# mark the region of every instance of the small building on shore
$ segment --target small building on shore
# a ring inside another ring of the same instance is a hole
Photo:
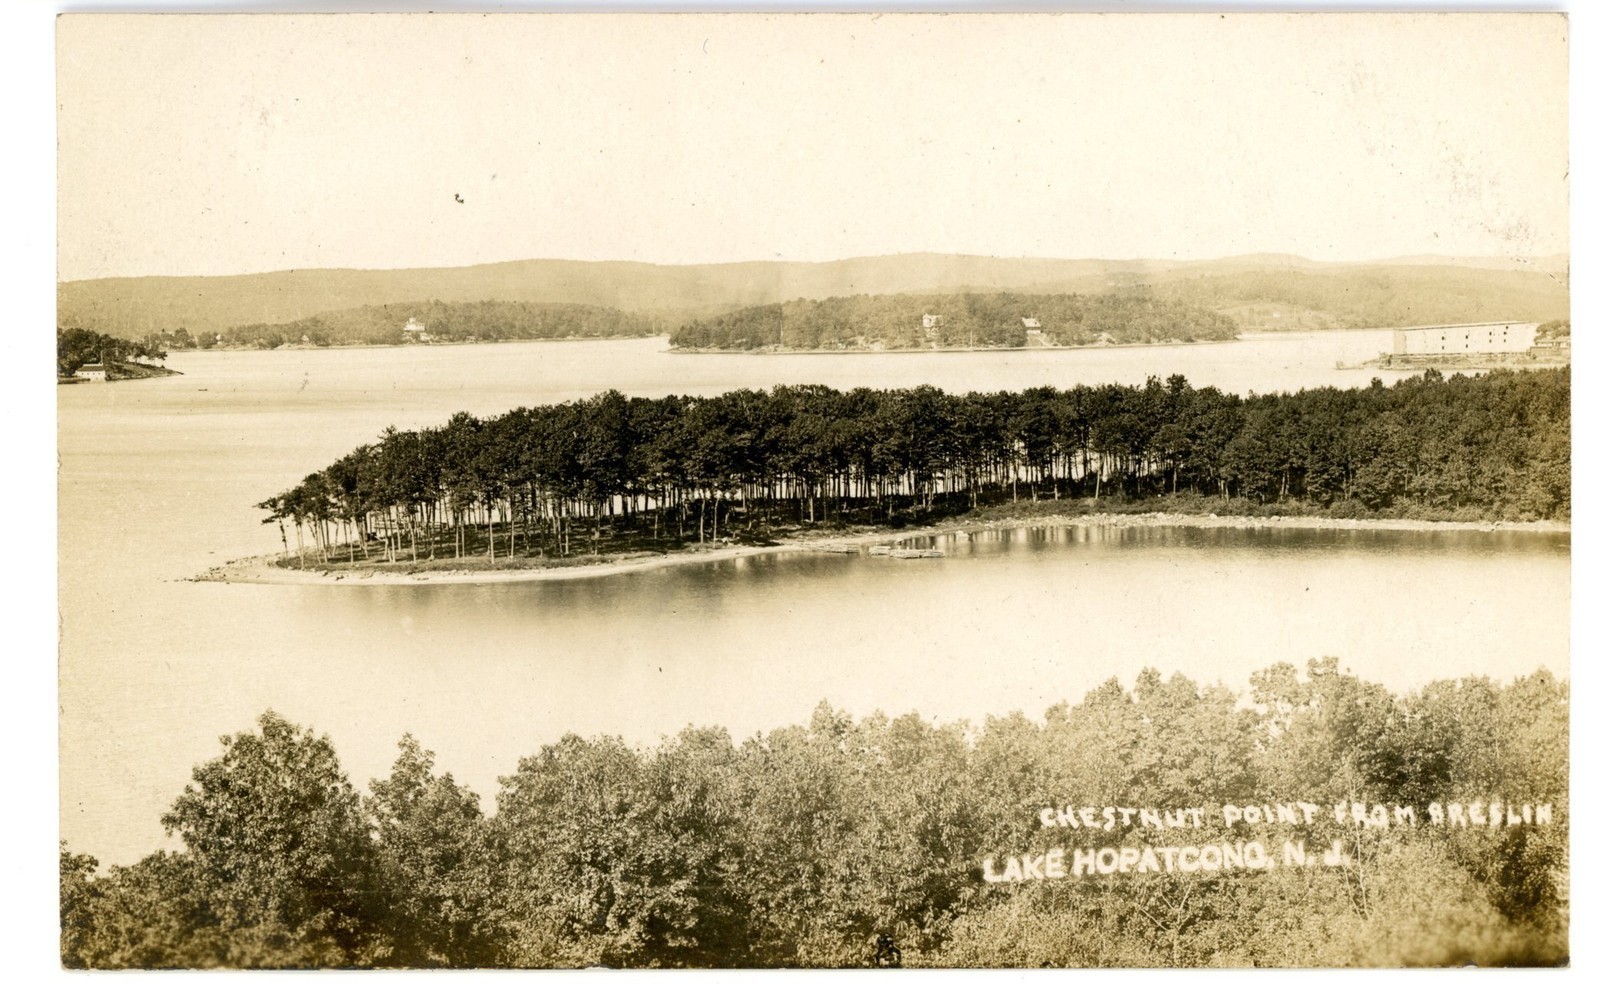
[[[417,321],[414,317],[410,317],[403,329],[403,336],[407,341],[426,342],[431,341],[431,336],[426,325]]]
[[[1483,323],[1418,326],[1393,329],[1391,354],[1398,356],[1504,353],[1527,353],[1533,346],[1537,332],[1537,324],[1529,322],[1500,321]]]
[[[103,382],[107,380],[107,367],[101,363],[91,363],[82,365],[72,374],[78,378],[94,382]]]

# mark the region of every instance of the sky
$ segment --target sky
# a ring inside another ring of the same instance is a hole
[[[695,263],[782,259],[814,261],[919,250],[1004,256],[1201,259],[1269,251],[1340,262],[1418,254],[1532,257],[1567,251],[1567,21],[1556,14],[1210,14],[1112,15],[483,15],[213,16],[70,15],[58,21],[58,278],[230,274],[294,268],[451,266],[529,258]]]

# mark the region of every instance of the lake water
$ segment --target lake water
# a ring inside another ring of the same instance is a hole
[[[167,845],[158,820],[221,734],[247,729],[265,708],[330,735],[356,784],[386,773],[407,730],[437,752],[440,765],[492,801],[497,777],[565,732],[618,734],[642,744],[692,723],[726,725],[737,738],[804,720],[821,699],[854,713],[917,711],[940,722],[1020,710],[1033,716],[1116,675],[1127,684],[1146,665],[1244,689],[1252,669],[1324,656],[1398,689],[1468,673],[1507,678],[1543,667],[1567,676],[1570,549],[1567,535],[1128,528],[999,531],[942,543],[947,559],[910,562],[832,553],[771,555],[570,582],[403,586],[231,585],[183,580],[228,559],[278,550],[277,533],[252,506],[385,428],[436,425],[461,408],[481,415],[613,389],[641,397],[812,382],[841,387],[934,384],[955,392],[1118,382],[1182,373],[1194,384],[1241,392],[1356,385],[1404,374],[1334,369],[1384,350],[1386,332],[1333,332],[1250,337],[1238,343],[1053,352],[760,356],[667,354],[664,339],[354,350],[176,353],[169,362],[183,377],[59,388],[62,834],[72,848],[120,864]]]

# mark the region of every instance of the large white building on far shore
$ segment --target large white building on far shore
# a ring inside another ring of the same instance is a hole
[[[1537,324],[1529,322],[1498,321],[1482,323],[1420,326],[1393,329],[1392,355],[1478,354],[1487,353],[1526,353],[1532,348],[1537,334]]]

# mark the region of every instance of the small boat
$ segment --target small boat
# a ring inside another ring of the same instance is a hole
[[[922,559],[943,558],[945,555],[944,551],[937,549],[917,549],[903,548],[891,550],[888,555],[895,559]]]

